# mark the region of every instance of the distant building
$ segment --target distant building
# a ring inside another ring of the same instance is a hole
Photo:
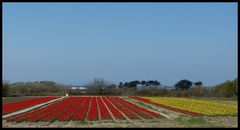
[[[70,86],[70,90],[71,88],[72,92],[76,92],[79,93],[79,92],[84,94],[85,93],[86,93],[87,88],[86,87],[78,86],[72,86],[74,85]]]
[[[77,89],[77,87],[71,87],[71,89]]]
[[[86,90],[86,88],[84,87],[71,87],[71,89],[76,90],[74,89],[82,90]]]

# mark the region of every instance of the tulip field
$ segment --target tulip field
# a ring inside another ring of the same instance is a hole
[[[117,97],[94,97],[86,96],[84,97],[69,97],[65,98],[62,100],[49,105],[45,107],[43,107],[18,115],[12,117],[6,118],[6,120],[11,121],[47,121],[52,122],[56,120],[60,121],[79,120],[87,120],[91,121],[95,120],[99,120],[115,118],[120,119],[125,119],[126,117],[131,119],[140,118],[153,118],[162,117],[159,113],[140,107],[125,100],[121,98]]]
[[[28,100],[21,101],[7,104],[3,104],[3,109],[2,107],[3,113],[4,114],[5,114],[16,111],[22,109],[38,104],[52,100],[56,98],[59,98],[57,97],[45,97],[41,98],[36,98]]]
[[[54,126],[59,126],[74,127],[79,127],[83,126],[90,127],[101,127],[102,124],[105,127],[162,127],[174,127],[189,126],[188,120],[194,122],[199,120],[199,124],[195,124],[192,126],[212,126],[217,126],[225,125],[236,126],[236,124],[229,124],[229,121],[233,123],[237,122],[237,104],[229,104],[217,102],[212,102],[205,100],[201,100],[186,98],[160,97],[145,97],[131,96],[127,97],[115,96],[68,96],[64,97],[56,96],[48,96],[44,97],[39,97],[8,103],[3,103],[2,109],[4,126],[9,127],[15,126],[20,127],[25,125],[38,127],[38,125],[45,123],[45,127]],[[37,107],[32,107],[32,106],[53,100],[52,102],[41,105]],[[19,113],[11,115],[11,114],[25,109],[26,108],[30,110]],[[206,120],[205,124],[200,124],[205,121]],[[219,123],[215,122],[219,121]],[[169,111],[162,111],[167,110]]]
[[[145,102],[153,104],[157,106],[175,111],[189,115],[194,116],[202,116],[200,115],[209,116],[235,116],[239,113],[238,112],[237,104],[228,104],[213,102],[202,100],[190,99],[184,98],[180,98],[160,97],[129,97],[131,98]]]

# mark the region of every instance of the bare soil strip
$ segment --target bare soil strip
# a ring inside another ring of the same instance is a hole
[[[69,123],[67,122],[63,121],[65,122],[61,121],[57,121],[56,119],[56,121],[50,124],[49,127],[55,127],[53,128],[57,127],[61,127]]]
[[[160,109],[158,108],[156,108],[153,110],[146,107],[147,106],[142,106],[142,105],[135,103],[137,102],[141,102],[137,100],[132,101],[131,99],[127,98],[123,98],[123,99],[128,101],[134,104],[144,108],[150,111],[158,113],[162,116],[165,118],[170,119],[166,117],[168,116],[164,116],[162,115],[166,115],[167,114],[161,113],[164,111],[160,112],[158,111]],[[148,120],[153,120],[151,121],[157,122],[162,121],[162,118],[157,118],[149,114],[147,114],[153,118],[151,119],[149,119],[141,118],[140,123],[142,120],[143,124],[144,122],[148,122]],[[153,108],[154,106],[153,107],[151,103],[151,107]],[[143,103],[146,105],[149,105],[145,103]],[[176,118],[171,118],[174,119]],[[158,109],[157,111],[156,109],[157,109]]]
[[[136,104],[138,103],[139,103],[139,102],[148,106],[152,108],[157,111],[158,111],[159,114],[167,118],[172,120],[173,119],[174,119],[179,116],[182,115],[189,116],[187,115],[173,111],[159,107],[160,106],[156,106],[152,104],[138,101],[138,100],[128,98],[127,100],[135,104],[139,105],[141,104]],[[154,111],[150,109],[145,106],[141,105],[142,108],[143,107],[149,110]]]
[[[136,105],[146,109],[149,111],[160,114],[162,116],[160,113],[160,112],[147,108],[144,107],[140,105],[130,101],[125,98],[122,99],[125,100]],[[154,119],[158,119],[157,120],[159,119],[150,114],[144,111],[142,112],[148,115],[148,116]],[[140,116],[138,116],[142,118],[141,119],[145,120],[145,118],[144,118]],[[132,111],[134,113],[137,115],[138,115],[136,112]],[[130,111],[131,111],[131,110],[130,109]]]
[[[16,115],[18,115],[32,110],[43,106],[49,104],[53,103],[54,102],[58,101],[66,97],[62,97],[60,98],[59,98],[46,102],[32,106],[18,111],[4,115],[2,117],[3,119],[6,118]]]
[[[238,117],[225,117],[220,116],[216,117],[205,117],[203,118],[207,121],[202,123],[200,122],[190,122],[184,119],[185,120],[169,120],[166,118],[160,118],[159,117],[160,121],[157,121],[153,119],[148,119],[144,121],[140,120],[135,120],[135,122],[137,122],[143,126],[140,127],[157,128],[181,128],[179,127],[189,128],[193,127],[194,128],[200,128],[211,127],[215,128],[216,127],[221,128],[228,127],[237,128],[238,126]],[[51,126],[52,127],[58,127],[63,128],[61,127],[76,128],[83,128],[81,127],[88,128],[106,128],[104,127],[111,128],[120,128],[118,127],[125,128],[138,128],[141,126],[140,125],[136,127],[137,126],[133,125],[126,120],[119,120],[118,124],[116,123],[112,120],[103,120],[101,121],[90,121],[86,122],[76,121],[69,121],[68,124],[63,125],[62,123],[56,122],[50,124],[49,122],[4,122],[2,125],[3,128],[20,128],[18,127],[25,128],[49,128],[51,124]]]

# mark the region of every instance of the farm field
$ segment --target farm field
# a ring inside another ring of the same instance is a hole
[[[2,92],[2,128],[9,128],[146,128],[238,128],[238,104],[239,91],[238,82],[238,43],[238,2],[207,2],[203,3],[197,2],[164,2],[160,3],[150,2],[133,3],[121,2],[110,2],[106,3],[96,2],[69,2],[45,3],[35,2],[21,3],[2,2],[3,17],[2,24],[3,43]]]
[[[208,115],[192,115],[187,113],[183,113],[178,111],[174,111],[166,107],[162,107],[150,102],[150,99],[145,97],[128,97],[106,96],[69,96],[57,101],[24,113],[12,116],[7,118],[3,118],[3,127],[115,127],[181,127],[237,127],[237,117],[235,114],[222,116],[223,115],[214,115],[216,116]]]
[[[206,116],[237,116],[238,112],[238,105],[235,103],[230,104],[230,103],[219,102],[213,101],[202,100],[194,99],[182,98],[178,98],[160,97],[162,98],[156,97],[141,97],[143,98],[137,97],[131,97],[133,98],[142,101],[154,104],[160,107],[168,108],[169,109],[190,115],[195,116],[205,115]]]
[[[50,96],[46,97],[39,97],[33,98],[33,97],[25,99],[27,98],[25,98],[20,101],[15,102],[11,100],[10,99],[11,103],[6,103],[6,102],[4,103],[3,101],[3,105],[2,108],[3,114],[5,114],[13,112],[26,108],[39,104],[45,102],[58,98],[60,97],[58,96]]]

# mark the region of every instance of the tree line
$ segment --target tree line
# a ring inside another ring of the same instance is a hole
[[[2,86],[2,95],[6,97],[9,96],[37,96],[54,95],[64,95],[65,92],[66,94],[66,90],[65,85],[56,83],[53,81],[43,81],[37,82],[39,81],[33,82],[21,82],[11,83],[7,81],[4,81]]]
[[[53,82],[53,81],[28,82],[19,82],[15,83],[3,82],[2,92],[3,96],[33,96],[56,95],[64,95],[67,93],[71,95],[122,95],[129,96],[127,95],[146,96],[161,96],[182,97],[237,97],[238,93],[237,84],[237,78],[234,80],[221,83],[212,87],[205,87],[201,81],[193,82],[189,80],[185,79],[179,81],[174,85],[174,89],[169,89],[164,86],[162,86],[160,82],[156,80],[145,80],[139,81],[137,80],[125,82],[121,82],[117,85],[115,84],[100,78],[96,78],[88,84],[84,85],[87,89],[83,91],[78,89],[74,90],[71,89],[65,85]]]
[[[160,82],[156,80],[151,80],[147,81],[143,80],[141,81],[135,80],[137,81],[124,82],[126,83],[120,82],[118,86],[119,86],[119,88],[127,87],[130,88],[134,88],[138,86],[136,85],[147,86],[161,86]]]

